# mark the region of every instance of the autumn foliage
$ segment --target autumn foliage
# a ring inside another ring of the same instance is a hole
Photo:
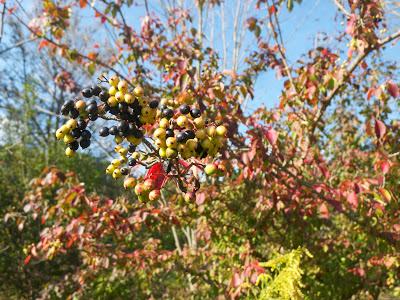
[[[313,47],[295,63],[289,63],[281,32],[281,13],[295,14],[302,1],[255,0],[245,23],[245,32],[254,47],[245,53],[243,64],[233,63],[232,69],[224,69],[222,49],[207,44],[202,21],[208,11],[224,9],[228,1],[193,1],[193,10],[177,6],[159,15],[146,0],[139,28],[129,25],[126,10],[139,4],[134,1],[101,1],[93,3],[84,0],[64,2],[44,0],[36,18],[29,21],[23,18],[19,5],[7,9],[7,16],[16,19],[36,40],[39,50],[61,58],[95,77],[116,75],[134,85],[140,85],[152,99],[166,99],[180,103],[191,97],[193,102],[212,123],[224,124],[227,128],[227,141],[216,156],[219,171],[218,176],[206,177],[199,166],[190,164],[190,160],[176,160],[177,167],[191,168],[185,174],[177,172],[176,180],[169,180],[166,160],[158,160],[144,168],[137,168],[136,178],[154,180],[159,188],[163,187],[159,201],[141,202],[129,191],[114,199],[95,193],[88,193],[78,174],[50,167],[31,182],[20,212],[7,215],[6,221],[18,224],[40,224],[40,231],[35,242],[23,245],[26,265],[46,262],[74,253],[74,266],[40,290],[41,298],[168,299],[200,298],[204,299],[376,299],[383,294],[400,296],[399,148],[400,128],[399,114],[399,74],[395,64],[385,57],[385,49],[397,45],[400,33],[389,19],[391,5],[381,0],[355,1],[334,1],[343,26],[339,27],[334,47]],[[97,26],[108,26],[118,33],[114,51],[105,51],[99,38],[91,37],[88,47],[80,48],[68,38],[73,15],[82,10],[93,16]],[[260,105],[251,113],[245,108],[248,103],[263,96],[257,94],[256,81],[272,69],[283,81],[283,87],[276,106],[271,108]],[[72,94],[77,94],[79,85],[66,70],[55,77],[55,83]],[[177,183],[180,179],[194,187],[185,192]],[[202,166],[215,160],[208,157],[195,161]],[[145,133],[149,140],[156,127],[147,126]],[[57,261],[59,266],[69,262]]]

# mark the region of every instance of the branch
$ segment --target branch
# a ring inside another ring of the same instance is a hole
[[[34,41],[38,39],[38,37],[33,37],[33,38],[20,41],[15,44],[4,49],[0,51],[0,55],[4,54],[4,53],[9,51],[15,48],[17,48],[27,43]],[[1,40],[1,34],[0,36],[0,42]]]
[[[333,0],[335,4],[341,12],[347,16],[348,18],[351,15],[345,8],[343,5],[340,0]]]
[[[2,13],[1,13],[0,34],[0,41],[1,43],[2,39],[4,31],[4,20],[6,9],[6,2],[4,2],[3,7]]]
[[[383,46],[400,37],[400,30],[396,32],[383,39],[378,41],[377,44],[372,47],[368,48],[365,52],[359,54],[347,69],[341,81],[340,81],[326,98],[323,103],[321,108],[313,124],[311,131],[311,135],[314,135],[315,130],[318,124],[321,120],[326,110],[331,103],[333,99],[340,91],[350,77],[354,71],[364,60],[368,55],[374,51],[382,48]]]

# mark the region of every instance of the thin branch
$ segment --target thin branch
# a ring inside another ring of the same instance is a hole
[[[351,15],[345,8],[341,2],[340,0],[333,0],[333,1],[340,11],[348,17]]]
[[[1,43],[2,39],[4,31],[4,20],[6,9],[6,2],[4,2],[3,6],[2,15],[1,13],[0,28],[0,41]]]
[[[34,37],[32,38],[20,41],[15,44],[4,49],[0,51],[0,55],[4,54],[4,53],[16,48],[17,48],[27,43],[34,41],[38,39],[38,37]],[[1,41],[1,35],[0,37],[0,43]]]
[[[380,49],[385,45],[400,37],[400,30],[396,32],[377,42],[377,44],[372,47],[368,48],[365,52],[359,54],[347,69],[341,81],[340,81],[326,98],[323,103],[321,108],[313,124],[311,131],[311,135],[314,135],[315,130],[317,126],[321,120],[326,110],[329,106],[336,95],[341,91],[342,87],[345,87],[345,84],[355,70],[364,60],[369,54],[376,50]]]

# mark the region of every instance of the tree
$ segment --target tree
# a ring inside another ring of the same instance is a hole
[[[345,299],[353,296],[377,299],[382,292],[398,293],[398,250],[400,238],[398,219],[398,116],[392,113],[397,107],[399,93],[397,69],[385,56],[385,48],[397,42],[400,34],[390,15],[396,12],[396,4],[389,1],[334,1],[340,18],[346,25],[339,28],[336,48],[314,47],[296,64],[289,63],[282,37],[281,18],[286,11],[297,12],[293,1],[236,1],[236,13],[233,19],[233,38],[232,67],[228,70],[225,12],[227,3],[220,1],[194,1],[192,11],[185,1],[161,1],[161,13],[144,1],[143,18],[139,28],[129,23],[128,15],[138,1],[100,2],[73,1],[64,5],[47,0],[42,2],[41,16],[28,23],[18,9],[8,10],[9,16],[26,28],[39,43],[39,47],[84,67],[93,74],[107,71],[120,77],[134,87],[141,86],[150,100],[171,99],[170,106],[189,97],[210,122],[224,123],[228,130],[228,143],[216,158],[224,176],[196,178],[197,168],[214,160],[207,157],[181,177],[179,161],[173,161],[178,184],[171,180],[163,187],[161,200],[156,202],[132,201],[132,197],[108,200],[97,197],[89,198],[75,181],[75,188],[54,170],[36,183],[25,199],[29,216],[33,207],[42,213],[46,229],[41,232],[40,242],[29,247],[26,259],[49,259],[70,249],[78,252],[83,264],[67,281],[53,283],[61,290],[59,296],[101,297],[180,298],[195,296],[203,298],[273,297],[285,299]],[[90,12],[107,31],[117,48],[104,53],[99,43],[81,50],[66,38],[73,14],[81,10]],[[248,116],[244,110],[246,103],[254,96],[256,79],[269,70],[276,70],[285,80],[278,107],[269,109],[261,107]],[[204,23],[208,16],[215,17],[216,12],[220,13],[223,32],[221,44],[208,42]],[[50,209],[38,191],[53,188],[60,180],[63,184],[56,196],[59,204]],[[240,59],[241,42],[251,38],[252,46],[242,63]],[[185,192],[180,183],[183,179],[196,187]],[[147,126],[144,141],[152,135],[157,126]],[[245,12],[246,20],[241,20],[241,8],[255,7]],[[51,297],[51,288],[43,291],[43,296]]]

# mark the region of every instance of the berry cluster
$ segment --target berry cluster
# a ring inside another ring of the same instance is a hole
[[[185,174],[177,170],[181,160],[191,160],[192,165],[204,168],[200,160],[208,157],[214,158],[225,143],[227,130],[225,126],[208,122],[200,110],[193,103],[193,99],[188,94],[176,100],[152,98],[145,95],[143,87],[138,86],[134,87],[126,81],[116,76],[100,81],[108,84],[108,88],[96,85],[82,90],[82,97],[66,102],[61,108],[61,113],[71,118],[55,132],[57,139],[63,139],[67,145],[66,156],[72,156],[80,147],[84,149],[89,146],[92,134],[87,128],[89,122],[100,118],[115,123],[108,127],[103,127],[98,131],[101,137],[113,136],[116,144],[115,150],[120,157],[112,160],[105,172],[115,179],[125,176],[124,185],[125,189],[133,189],[140,199],[157,200],[160,194],[160,184],[155,180],[147,178],[141,182],[131,176],[132,168],[138,165],[149,168],[156,163],[166,163],[166,173],[184,178]],[[211,175],[210,169],[208,164],[206,174]],[[182,190],[182,178],[179,181]]]

